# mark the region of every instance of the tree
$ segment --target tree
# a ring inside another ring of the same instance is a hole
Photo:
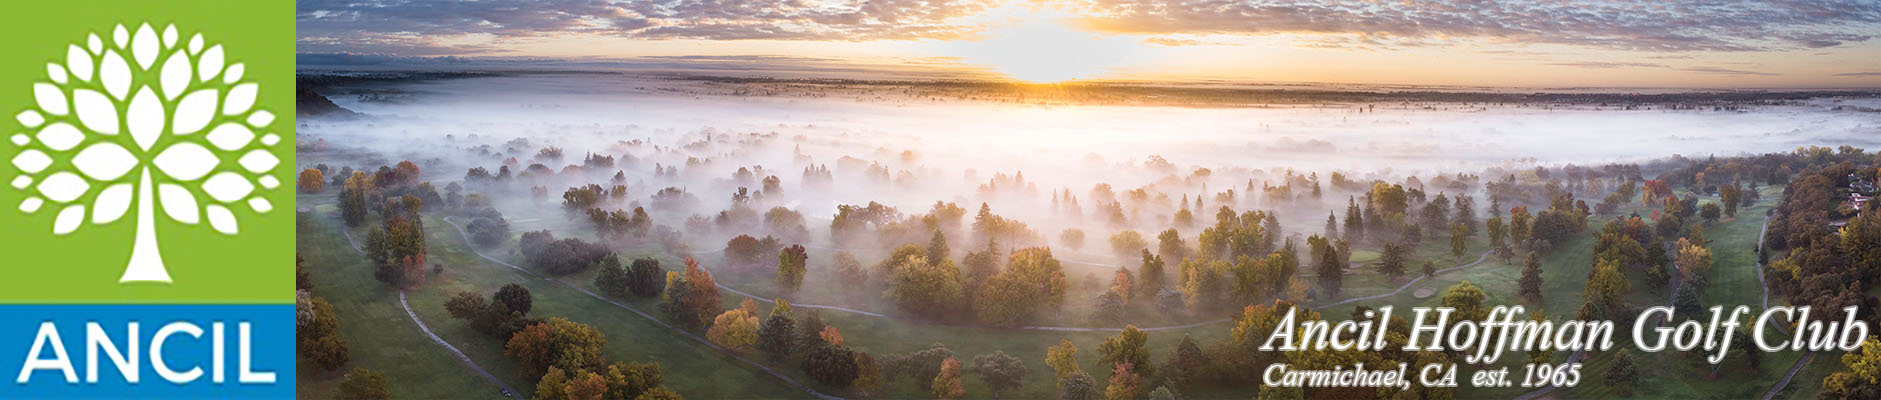
[[[1541,275],[1542,271],[1538,255],[1536,253],[1530,252],[1527,257],[1523,267],[1522,274],[1518,281],[1520,288],[1520,296],[1526,301],[1532,304],[1539,304],[1542,300],[1542,279]]]
[[[1326,239],[1315,236],[1311,236],[1308,241],[1310,247],[1309,254],[1313,257],[1314,269],[1321,287],[1328,293],[1328,297],[1335,295],[1340,291],[1344,272],[1345,264],[1341,262],[1336,248],[1327,243]]]
[[[931,262],[937,262],[941,259],[950,258],[951,250],[948,245],[946,237],[941,230],[936,229],[933,233],[930,239],[928,247],[926,249],[926,253],[929,257]]]
[[[1604,385],[1613,388],[1621,397],[1629,397],[1638,381],[1639,372],[1630,351],[1621,348],[1615,355],[1603,379]]]
[[[867,353],[857,352],[855,362],[857,369],[857,375],[851,386],[857,393],[859,397],[867,398],[875,394],[881,379],[881,373],[877,361]]]
[[[1840,359],[1846,370],[1834,372],[1823,379],[1821,398],[1877,398],[1881,393],[1881,341],[1869,336],[1858,351],[1846,353]]]
[[[1150,354],[1146,347],[1147,339],[1147,334],[1133,325],[1128,325],[1118,335],[1109,337],[1098,349],[1100,367],[1122,363],[1129,363],[1135,371],[1147,376],[1153,375],[1153,369],[1150,365]]]
[[[323,190],[326,183],[323,172],[317,169],[310,168],[301,172],[298,177],[298,185],[300,193],[309,194],[318,194]]]
[[[846,287],[859,288],[868,283],[868,272],[862,268],[861,262],[852,253],[846,252],[838,252],[835,257],[835,275],[838,281]]]
[[[1709,223],[1715,223],[1721,217],[1722,211],[1717,203],[1713,202],[1707,202],[1701,206],[1699,215]]]
[[[1736,183],[1720,186],[1720,202],[1723,203],[1723,214],[1728,217],[1735,217],[1737,210],[1742,202],[1742,191]]]
[[[520,284],[516,283],[512,283],[502,286],[493,296],[493,303],[499,305],[503,306],[505,310],[526,314],[532,311],[533,298],[529,290]]]
[[[1163,231],[1158,235],[1159,245],[1156,254],[1160,259],[1168,260],[1172,260],[1178,263],[1189,255],[1190,251],[1177,230],[1172,228]]]
[[[1151,400],[1177,400],[1177,398],[1173,391],[1166,386],[1158,386],[1155,390],[1151,391],[1147,397]]]
[[[1552,363],[1553,350],[1542,346],[1533,346],[1528,351],[1529,363]],[[1530,320],[1538,324],[1547,321],[1544,309],[1537,308],[1534,312],[1530,313]]]
[[[1113,374],[1105,391],[1105,399],[1110,400],[1131,400],[1137,398],[1140,392],[1140,376],[1135,372],[1132,363],[1121,362],[1114,365]]]
[[[645,297],[653,297],[659,295],[665,288],[665,278],[666,272],[661,268],[658,260],[650,257],[645,257],[634,260],[627,272],[627,287],[629,291],[638,296]]]
[[[597,262],[598,272],[593,282],[603,293],[613,296],[624,296],[627,292],[629,279],[627,270],[623,268],[615,254],[610,253]]]
[[[807,270],[807,254],[805,248],[801,245],[792,245],[791,247],[781,250],[778,257],[779,263],[776,272],[776,285],[786,293],[793,293],[800,289]]]
[[[942,361],[939,372],[932,381],[931,387],[933,396],[938,399],[958,399],[964,397],[964,390],[960,378],[962,365],[958,360],[950,357]]]
[[[1119,258],[1127,258],[1138,253],[1139,251],[1147,248],[1147,243],[1140,234],[1133,230],[1125,230],[1112,235],[1109,239],[1109,243],[1114,253]]]
[[[1443,307],[1449,307],[1455,310],[1452,322],[1468,320],[1479,321],[1488,316],[1488,309],[1483,306],[1488,296],[1479,287],[1466,280],[1445,290],[1440,302]]]
[[[1080,251],[1085,242],[1085,233],[1080,229],[1064,229],[1059,236],[1060,243],[1071,249],[1074,252]]]
[[[345,180],[339,194],[339,207],[343,220],[348,227],[357,227],[365,221],[368,212],[366,199],[367,193],[373,190],[370,179],[365,172],[356,171]]]
[[[1179,342],[1174,353],[1172,353],[1166,363],[1160,369],[1165,380],[1179,387],[1186,387],[1200,377],[1209,364],[1209,359],[1188,334],[1184,334],[1183,340]]]
[[[981,376],[981,377],[992,390],[994,398],[1007,390],[1020,387],[1023,379],[1027,372],[1025,365],[1020,359],[1011,356],[1000,350],[993,353],[977,355],[973,360],[973,371]]]
[[[1099,324],[1106,325],[1117,324],[1122,322],[1125,315],[1125,307],[1123,297],[1115,290],[1109,290],[1098,296],[1091,319]]]
[[[349,400],[381,400],[390,399],[390,394],[387,388],[387,381],[383,374],[362,368],[354,368],[351,372],[345,375],[338,388],[339,398]]]
[[[805,356],[802,366],[806,373],[813,379],[821,383],[837,387],[846,387],[856,382],[859,377],[858,353],[845,346],[827,343],[812,346]]]
[[[1485,221],[1485,228],[1488,235],[1492,247],[1503,247],[1505,243],[1505,237],[1507,229],[1503,221],[1502,217],[1498,215],[1491,218]]]
[[[17,112],[18,128],[9,123],[9,165],[20,173],[11,177],[8,201],[18,201],[15,211],[42,216],[34,221],[51,221],[50,238],[74,234],[85,225],[102,226],[127,218],[134,233],[127,244],[131,253],[118,282],[170,282],[159,242],[190,226],[206,225],[221,235],[238,234],[238,215],[266,214],[274,209],[267,197],[277,189],[276,170],[295,151],[276,132],[291,128],[291,119],[276,119],[265,103],[252,101],[260,89],[254,75],[222,74],[221,45],[196,37],[198,63],[175,37],[175,25],[167,29],[172,40],[161,42],[150,24],[144,24],[128,37],[126,25],[117,25],[115,47],[91,46],[91,53],[72,46],[63,67],[51,67],[53,80],[33,84],[37,107]],[[159,215],[177,224],[166,224],[166,236],[156,235]],[[25,218],[6,226],[7,231],[25,233]],[[95,247],[115,255],[119,249]],[[57,215],[47,219],[42,209]]]
[[[984,323],[994,326],[1014,326],[1030,320],[1041,311],[1055,311],[1062,307],[1069,282],[1059,261],[1053,257],[1049,248],[1028,248],[1013,252],[1009,257],[1007,269],[989,279],[973,302],[975,315]]]
[[[520,371],[526,379],[536,380],[545,375],[552,366],[566,370],[586,370],[600,367],[604,362],[601,350],[605,342],[604,335],[588,325],[573,322],[557,316],[544,322],[532,324],[512,336],[505,345],[504,354],[518,361]]]
[[[1345,239],[1351,241],[1358,241],[1364,238],[1364,233],[1365,223],[1362,216],[1360,208],[1353,197],[1348,197],[1348,207],[1345,214],[1344,229],[1345,227]]]
[[[757,330],[757,347],[774,359],[782,359],[787,357],[795,351],[797,341],[795,329],[796,321],[791,315],[792,311],[787,301],[778,298],[770,313]]]
[[[552,366],[540,379],[536,387],[536,397],[547,399],[555,399],[568,398],[567,383],[569,379],[568,373],[560,368]]]
[[[1138,276],[1140,283],[1136,285],[1145,297],[1153,296],[1164,287],[1165,268],[1164,257],[1153,255],[1146,250],[1141,254],[1142,260]]]
[[[1077,348],[1070,340],[1062,339],[1059,343],[1048,348],[1046,363],[1054,372],[1055,377],[1062,380],[1072,373],[1082,372],[1076,361]]]
[[[1509,235],[1511,242],[1520,244],[1529,238],[1531,231],[1531,216],[1526,206],[1518,206],[1510,210]]]
[[[890,281],[886,296],[895,301],[898,308],[913,314],[929,318],[942,318],[957,308],[965,295],[960,282],[958,269],[951,260],[944,260],[937,264],[930,264],[926,258],[921,256],[908,256],[896,260],[888,270]]]
[[[1060,400],[1095,400],[1100,398],[1104,395],[1104,391],[1098,388],[1096,380],[1082,371],[1076,371],[1064,377],[1060,378],[1058,383]]]
[[[1463,223],[1459,222],[1452,225],[1450,242],[1451,246],[1451,252],[1453,256],[1460,259],[1467,250],[1467,238],[1469,234],[1469,227]]]
[[[1380,257],[1378,271],[1394,280],[1398,280],[1405,274],[1406,270],[1407,256],[1408,250],[1407,246],[1394,242],[1389,242],[1384,244]]]
[[[743,309],[732,309],[722,313],[715,318],[712,326],[708,329],[707,334],[708,339],[717,344],[728,349],[741,350],[757,342],[758,319]]]
[[[676,272],[668,274],[666,295],[662,299],[662,310],[666,312],[667,316],[687,326],[698,326],[710,324],[715,316],[719,314],[723,306],[719,296],[719,290],[710,272],[701,268],[695,260],[688,257],[685,261],[686,266],[683,273]]]
[[[339,320],[331,305],[323,298],[311,298],[307,305],[312,315],[305,324],[297,323],[297,336],[300,354],[307,356],[318,369],[332,372],[350,361],[350,351],[346,341],[338,335]]]
[[[490,217],[478,217],[473,219],[465,228],[474,243],[483,247],[493,247],[509,239],[510,232],[508,223],[501,215]]]

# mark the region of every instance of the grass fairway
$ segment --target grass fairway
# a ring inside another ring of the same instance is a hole
[[[309,363],[300,363],[297,379],[297,396],[303,398],[335,398],[337,386],[344,373],[355,366],[386,374],[389,390],[394,398],[503,398],[497,386],[478,376],[459,363],[447,350],[430,341],[410,320],[398,304],[397,293],[374,280],[371,275],[371,267],[362,256],[352,250],[339,232],[339,222],[328,218],[308,218],[298,228],[298,251],[306,260],[315,285],[312,293],[324,298],[333,305],[340,320],[340,335],[349,343],[351,362],[336,372],[317,372]],[[329,205],[315,208],[317,215],[330,216],[334,210]]]

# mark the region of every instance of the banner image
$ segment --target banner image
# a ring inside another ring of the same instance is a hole
[[[74,0],[0,2],[0,345],[0,399],[1034,399],[1097,400],[1334,399],[1881,399],[1881,83],[1881,2],[1130,0],[250,0]]]

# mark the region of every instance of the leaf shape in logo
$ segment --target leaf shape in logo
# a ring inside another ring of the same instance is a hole
[[[272,169],[279,164],[279,159],[264,149],[256,149],[245,154],[237,161],[241,166],[251,172],[258,173],[265,173]]]
[[[119,132],[119,115],[112,101],[96,91],[88,89],[76,89],[73,94],[75,110],[79,120],[90,131],[113,136]]]
[[[245,65],[242,63],[236,63],[229,66],[224,73],[223,82],[226,84],[233,84],[241,79],[245,72]]]
[[[132,39],[131,48],[133,57],[141,69],[148,70],[156,59],[160,44],[157,34],[148,23],[144,23],[138,30]]]
[[[165,115],[163,105],[150,88],[146,87],[140,90],[131,100],[126,112],[126,124],[134,141],[144,150],[148,151],[162,133],[165,125]]]
[[[88,82],[92,79],[95,67],[93,62],[92,55],[75,45],[68,47],[68,52],[66,61],[69,72],[80,81]]]
[[[69,110],[64,92],[58,87],[54,85],[45,83],[37,83],[33,85],[35,99],[40,109],[55,116],[62,116],[67,114]]]
[[[49,79],[53,80],[55,84],[66,84],[68,81],[68,71],[62,66],[56,63],[48,63],[46,66]]]
[[[24,173],[36,173],[43,170],[52,163],[52,159],[44,153],[35,149],[27,149],[16,155],[12,161],[13,165]]]
[[[210,81],[220,73],[223,68],[224,58],[223,50],[221,45],[216,45],[211,47],[203,53],[198,62],[198,74],[201,81],[206,82]]]
[[[131,76],[129,67],[118,53],[114,51],[107,51],[103,56],[98,72],[100,79],[106,90],[113,98],[122,99],[128,94]]]
[[[80,172],[96,181],[110,181],[118,179],[138,165],[138,159],[130,152],[116,143],[109,141],[102,141],[91,145],[82,150],[72,159],[72,163]]]
[[[238,225],[236,219],[230,211],[226,207],[219,205],[212,204],[205,207],[207,216],[211,227],[222,234],[233,235],[238,233]]]
[[[265,198],[259,196],[250,199],[248,202],[249,206],[258,213],[266,213],[272,210],[272,205],[270,201]]]
[[[254,104],[258,90],[258,84],[254,83],[244,83],[235,86],[229,91],[224,101],[222,114],[227,115],[237,115],[248,111]]]
[[[158,185],[159,202],[165,214],[169,216],[174,221],[188,225],[196,225],[200,219],[198,204],[192,194],[185,188],[176,184],[164,183]]]
[[[202,190],[214,200],[221,203],[228,203],[245,198],[253,191],[254,185],[241,175],[233,172],[221,172],[212,176],[201,185]]]
[[[65,235],[75,231],[82,223],[86,208],[82,205],[72,205],[61,210],[55,219],[53,229],[54,235]]]
[[[84,135],[75,127],[67,123],[59,122],[47,126],[36,135],[37,139],[51,149],[57,151],[65,151],[74,148],[84,139]]]
[[[218,148],[227,151],[234,151],[247,145],[255,138],[255,134],[247,127],[235,122],[229,122],[218,125],[207,135],[207,139]]]
[[[38,185],[38,191],[50,200],[59,203],[68,203],[80,197],[90,188],[90,184],[77,174],[62,171],[51,174]]]
[[[177,106],[173,120],[173,131],[179,135],[192,134],[201,130],[212,120],[220,96],[215,89],[204,89],[192,92],[184,96]]]
[[[153,163],[160,171],[174,179],[181,181],[192,181],[200,178],[212,170],[218,162],[214,154],[205,148],[193,142],[180,142],[170,146],[154,158]]]
[[[113,136],[119,132],[119,116],[112,101],[98,92],[88,89],[76,89],[73,93],[76,114],[81,123],[90,131]]]
[[[166,99],[174,99],[181,95],[189,86],[193,74],[192,65],[187,55],[181,52],[174,52],[168,58],[161,69],[160,82]]]
[[[92,224],[106,224],[114,222],[123,216],[129,208],[131,201],[133,189],[133,185],[126,183],[120,183],[108,187],[100,192],[93,205]]]

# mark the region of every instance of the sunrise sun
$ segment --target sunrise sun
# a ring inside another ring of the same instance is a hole
[[[983,65],[998,73],[1016,80],[1033,83],[1053,83],[1095,77],[1124,62],[1138,46],[1135,41],[1122,37],[1101,35],[1077,30],[1066,24],[1063,17],[1045,15],[1035,15],[1020,19],[1018,23],[986,32],[984,40],[959,43],[960,54],[971,64]]]

